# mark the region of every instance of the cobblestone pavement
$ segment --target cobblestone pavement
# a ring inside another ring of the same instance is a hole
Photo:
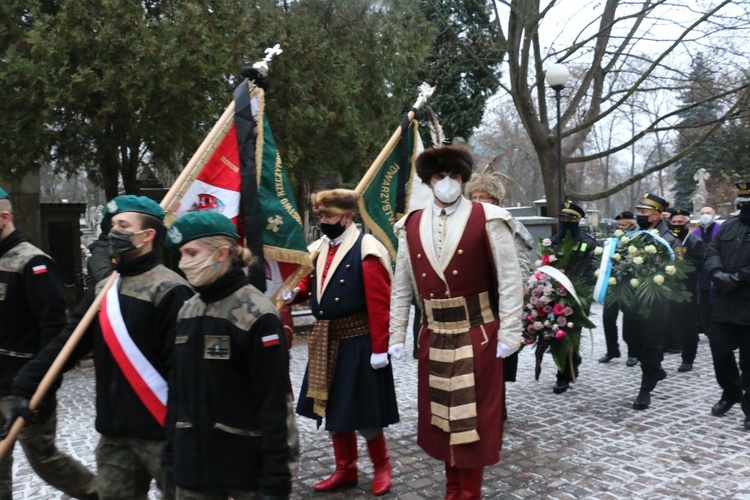
[[[521,353],[518,382],[508,384],[509,421],[506,426],[504,448],[500,463],[486,470],[483,492],[486,499],[558,498],[562,499],[677,498],[689,499],[722,498],[750,499],[750,433],[742,430],[743,414],[737,405],[722,418],[711,417],[710,408],[721,394],[713,376],[707,339],[702,335],[694,370],[687,373],[676,373],[682,358],[677,354],[666,354],[663,365],[669,376],[653,392],[651,409],[635,412],[630,406],[639,389],[640,369],[626,367],[624,357],[602,365],[595,360],[606,350],[602,330],[598,328],[586,338],[579,380],[563,395],[553,395],[555,367],[551,359],[545,359],[539,382],[533,380],[533,358],[530,348]],[[409,500],[442,498],[444,482],[443,465],[427,456],[415,444],[416,414],[416,361],[411,358],[393,362],[402,421],[386,431],[394,472],[394,484],[390,498]],[[93,428],[93,370],[85,369],[70,373],[60,391],[58,446],[94,468],[93,450],[99,437]],[[370,497],[372,471],[364,441],[360,438],[360,482],[357,487],[327,495],[313,493],[312,486],[333,471],[332,449],[327,433],[306,419],[299,419],[303,455],[291,498],[326,498],[331,500]],[[14,477],[15,498],[44,499],[66,498],[35,477],[18,446],[15,452]],[[299,389],[306,362],[306,337],[297,336],[293,350],[292,377],[295,390]],[[601,310],[595,306],[597,323]]]

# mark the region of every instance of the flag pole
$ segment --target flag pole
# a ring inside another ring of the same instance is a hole
[[[362,194],[377,172],[382,164],[401,138],[401,127],[399,126],[394,132],[391,137],[366,172],[358,184],[355,189],[358,195]],[[409,124],[414,119],[416,112],[427,100],[434,92],[437,87],[432,87],[424,81],[419,88],[419,95],[416,102],[407,114]]]
[[[118,274],[115,270],[109,277],[101,290],[70,336],[42,379],[30,400],[28,408],[32,411],[37,408],[50,388],[62,371],[69,358],[98,313],[105,296]],[[231,119],[234,113],[234,100],[226,109],[217,123],[195,153],[190,161],[182,171],[171,188],[160,203],[161,208],[167,213],[177,194],[181,194],[185,184],[193,177],[198,175],[194,171],[207,150],[220,132],[227,119]],[[0,458],[4,457],[9,451],[25,424],[23,417],[19,416],[12,425],[5,439],[0,442]]]

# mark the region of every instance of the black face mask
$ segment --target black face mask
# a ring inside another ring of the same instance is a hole
[[[644,230],[648,229],[651,225],[651,223],[649,220],[649,216],[645,215],[638,215],[637,214],[636,219],[637,224],[640,229]]]
[[[674,225],[670,224],[669,226],[671,231],[679,238],[683,238],[686,234],[686,226],[682,225]]]
[[[322,233],[330,239],[334,240],[344,232],[346,228],[341,225],[341,221],[331,224],[324,223],[320,222],[319,226]]]
[[[111,229],[108,235],[109,248],[108,251],[110,257],[119,261],[120,260],[129,253],[138,248],[134,245],[133,240],[136,233],[115,229]]]
[[[563,221],[559,221],[558,224],[559,230],[562,232],[568,232],[575,233],[579,228],[579,222]]]

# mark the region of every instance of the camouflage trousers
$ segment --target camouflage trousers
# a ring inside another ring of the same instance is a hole
[[[174,487],[168,483],[164,469],[161,463],[161,455],[164,441],[143,439],[128,437],[115,437],[102,435],[96,449],[96,458],[98,469],[97,480],[97,488],[100,500],[143,500],[147,498],[152,479],[155,479],[164,499],[169,500],[174,500]]]
[[[226,500],[229,498],[236,500],[257,500],[259,497],[257,492],[245,491],[223,490],[209,490],[197,491],[189,490],[177,487],[176,492],[176,500]]]
[[[19,440],[30,465],[37,475],[52,486],[75,498],[94,498],[95,489],[94,476],[89,470],[76,460],[58,450],[55,445],[56,423],[56,410],[45,422],[37,424],[27,425],[23,428],[19,436]],[[12,468],[13,460],[12,451],[0,460],[0,500],[12,500]],[[12,396],[0,396],[0,429],[10,417],[12,406]]]

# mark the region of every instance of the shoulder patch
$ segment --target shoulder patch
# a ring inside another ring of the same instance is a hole
[[[48,256],[35,246],[27,242],[21,242],[4,254],[0,260],[0,271],[15,272],[20,273],[31,259],[38,256]]]

